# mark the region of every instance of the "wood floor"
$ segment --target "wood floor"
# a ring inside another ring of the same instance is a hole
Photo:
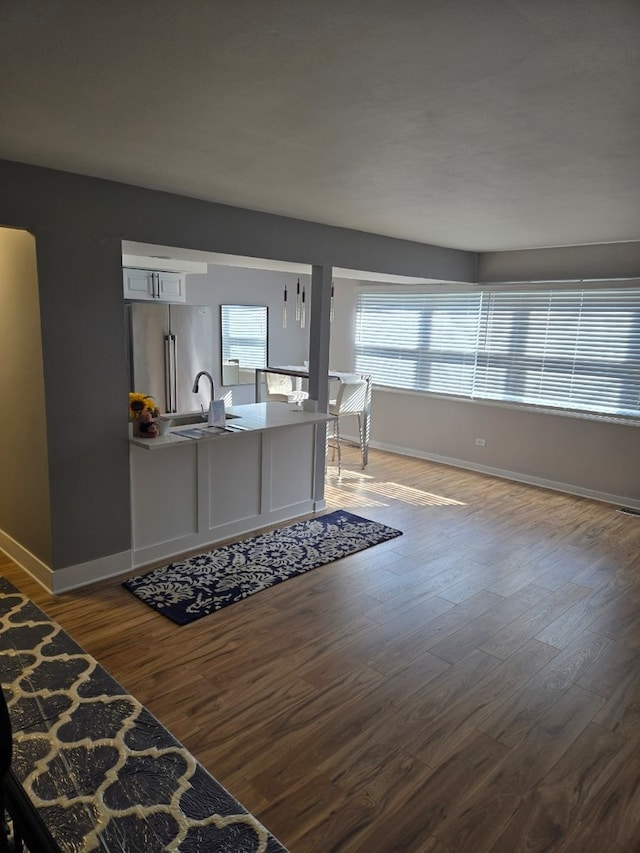
[[[640,520],[604,504],[372,450],[366,473],[357,468],[357,451],[347,450],[342,482],[330,468],[328,503],[402,529],[404,536],[298,577],[185,627],[177,627],[136,600],[115,581],[53,598],[1,554],[0,572],[28,594],[165,724],[232,793],[294,853],[427,853],[501,851],[604,853],[640,850]]]

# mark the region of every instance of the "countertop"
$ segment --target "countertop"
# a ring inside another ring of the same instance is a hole
[[[205,420],[200,424],[191,424],[187,426],[171,427],[168,435],[151,438],[133,437],[129,439],[131,444],[149,450],[160,450],[191,442],[222,440],[248,432],[263,431],[285,427],[322,423],[332,420],[332,415],[307,411],[289,403],[273,402],[263,402],[230,407],[226,411],[236,417],[228,420],[224,428],[208,427]],[[194,438],[183,433],[195,428],[207,431],[202,436]]]

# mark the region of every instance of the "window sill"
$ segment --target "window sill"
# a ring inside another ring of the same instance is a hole
[[[535,413],[584,420],[635,427],[640,427],[640,419],[629,417],[568,410],[527,404],[476,398],[471,398],[405,389],[392,388],[373,384],[372,391],[393,394],[401,394],[429,399],[439,399],[447,401],[501,408],[525,412]]]

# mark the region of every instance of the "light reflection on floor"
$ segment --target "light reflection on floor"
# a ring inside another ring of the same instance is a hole
[[[362,472],[343,469],[341,478],[339,480],[337,466],[329,465],[327,469],[327,475],[325,487],[325,496],[328,503],[350,507],[363,507],[388,506],[391,500],[396,500],[418,507],[441,506],[464,506],[463,502],[390,481],[377,482],[372,476]]]

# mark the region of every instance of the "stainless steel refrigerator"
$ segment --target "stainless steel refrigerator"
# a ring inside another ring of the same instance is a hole
[[[207,410],[211,394],[209,381],[200,381],[198,394],[192,391],[196,374],[203,369],[213,375],[213,317],[211,307],[137,302],[131,302],[126,305],[130,390],[151,395],[162,413],[197,411],[202,406]]]

